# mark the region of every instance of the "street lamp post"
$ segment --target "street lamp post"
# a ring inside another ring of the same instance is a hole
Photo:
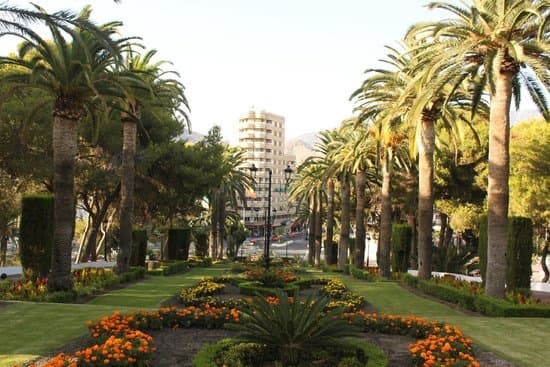
[[[269,168],[265,168],[268,173],[268,202],[267,211],[265,219],[265,226],[264,257],[264,266],[266,270],[269,270],[270,260],[270,253],[271,231],[271,205],[272,177],[272,170]],[[288,187],[288,186],[292,172],[293,172],[288,164],[284,171],[285,175],[285,186]],[[258,170],[258,169],[253,163],[249,168],[254,178]]]

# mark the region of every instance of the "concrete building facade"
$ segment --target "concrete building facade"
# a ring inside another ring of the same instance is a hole
[[[268,169],[272,170],[272,185],[271,194],[272,222],[274,228],[288,224],[293,214],[288,205],[288,193],[285,186],[285,168],[289,165],[295,172],[295,156],[285,154],[285,120],[283,116],[264,111],[257,111],[253,109],[239,119],[238,128],[239,145],[245,152],[245,165],[242,169],[247,169],[253,164],[257,167],[255,188],[247,196],[247,207],[241,206],[240,212],[244,220],[245,225],[252,231],[253,235],[263,235],[265,228],[265,222],[268,203]]]

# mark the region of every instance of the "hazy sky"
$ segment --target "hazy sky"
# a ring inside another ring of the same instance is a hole
[[[377,61],[385,55],[384,44],[394,45],[414,22],[436,18],[441,15],[422,7],[428,2],[423,0],[226,0],[123,0],[119,5],[110,0],[95,0],[93,19],[101,23],[112,20],[124,21],[123,36],[142,36],[145,47],[157,49],[159,58],[173,62],[172,68],[180,73],[190,104],[193,131],[204,133],[215,124],[221,125],[223,136],[230,140],[235,136],[236,120],[252,106],[286,116],[287,139],[306,133],[335,127],[345,118],[351,115],[353,106],[348,100],[351,93],[361,85],[365,68],[379,65]],[[91,1],[36,0],[35,2],[51,11],[67,8],[78,10]],[[14,50],[14,43],[0,38],[0,54]],[[9,0],[10,4],[27,6],[29,2]]]

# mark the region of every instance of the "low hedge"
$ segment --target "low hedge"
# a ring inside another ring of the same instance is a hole
[[[404,278],[405,283],[435,297],[458,305],[469,310],[479,312],[488,316],[497,317],[550,317],[550,306],[533,304],[517,305],[505,300],[498,299],[483,295],[473,295],[464,290],[460,290],[444,284],[437,284],[433,282],[424,280],[420,280],[408,274]]]
[[[174,262],[164,263],[158,268],[153,270],[147,271],[147,274],[154,276],[166,276],[175,274],[183,272],[189,269],[189,265],[188,261],[176,261]]]
[[[246,295],[254,296],[258,294],[265,296],[275,296],[277,288],[269,288],[264,286],[258,281],[249,281],[247,282],[241,282],[238,286],[241,294]],[[288,283],[282,290],[291,296],[300,290],[300,286],[292,283]]]
[[[195,356],[192,363],[192,367],[218,367],[216,360],[217,356],[225,350],[229,349],[237,340],[228,338],[211,344],[204,345]],[[354,339],[349,342],[357,348],[361,348],[368,357],[368,361],[365,367],[388,367],[388,360],[383,350],[372,344],[358,339]]]
[[[188,262],[189,266],[192,267],[208,267],[212,266],[213,261],[212,258],[208,257],[200,258],[189,257]]]

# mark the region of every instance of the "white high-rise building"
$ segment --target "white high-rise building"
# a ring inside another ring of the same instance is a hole
[[[289,166],[295,172],[295,156],[285,155],[285,121],[284,117],[269,112],[250,110],[246,115],[240,118],[238,128],[239,146],[245,150],[246,163],[244,169],[253,165],[257,168],[256,177],[256,186],[247,198],[247,208],[241,207],[240,210],[246,226],[256,235],[263,235],[265,228],[265,222],[268,205],[268,169],[272,170],[271,211],[273,228],[288,224],[293,214],[288,206],[288,195],[285,185],[285,169]]]

